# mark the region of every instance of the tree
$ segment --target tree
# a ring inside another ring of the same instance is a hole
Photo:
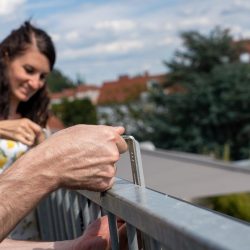
[[[62,90],[67,88],[71,88],[75,87],[75,86],[72,81],[59,70],[58,69],[54,69],[49,75],[47,79],[48,86],[50,91],[53,92],[58,92],[62,91]]]
[[[177,84],[183,86],[183,91],[165,96],[161,91],[157,91],[151,94],[151,101],[155,103],[155,111],[147,115],[144,120],[145,126],[152,129],[150,133],[147,133],[143,136],[152,140],[156,146],[163,148],[180,150],[199,153],[213,153],[221,158],[224,149],[229,146],[231,154],[231,159],[237,159],[248,158],[250,154],[250,64],[242,64],[239,60],[239,50],[228,31],[217,28],[207,36],[202,35],[197,32],[186,32],[181,35],[185,46],[185,51],[177,51],[171,61],[165,63],[169,69],[168,79],[165,86]]]
[[[73,101],[69,101],[65,99],[59,104],[54,104],[52,107],[52,111],[59,117],[60,117],[66,126],[70,126],[78,124],[97,124],[97,115],[95,106],[93,105],[89,99],[86,98],[81,100],[77,99]]]
[[[214,210],[234,217],[245,221],[250,222],[250,194],[248,193],[239,193],[235,194],[225,195],[219,196],[206,198],[197,200],[196,203],[202,206],[204,206]]]

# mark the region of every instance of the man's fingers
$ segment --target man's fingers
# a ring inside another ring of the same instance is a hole
[[[120,154],[121,154],[127,151],[127,144],[124,139],[123,139],[121,135],[125,132],[125,131],[124,127],[114,127],[114,129],[118,134],[116,142],[116,144]]]
[[[117,140],[116,144],[120,154],[121,154],[127,151],[128,147],[126,142],[120,135],[119,138]]]
[[[117,133],[121,135],[125,132],[125,128],[120,126],[118,127],[113,127]]]

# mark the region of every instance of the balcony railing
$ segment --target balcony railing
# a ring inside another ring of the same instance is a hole
[[[241,222],[209,210],[200,208],[194,205],[166,195],[133,184],[127,181],[117,178],[115,185],[112,189],[104,193],[85,191],[78,191],[60,190],[51,194],[49,197],[42,201],[38,208],[38,216],[41,236],[42,240],[60,240],[71,239],[81,235],[84,230],[89,223],[98,217],[104,214],[108,214],[109,218],[110,228],[112,243],[112,249],[118,249],[118,241],[115,219],[117,215],[127,223],[127,228],[129,249],[138,249],[136,237],[139,230],[143,233],[144,245],[144,249],[193,249],[191,250],[202,249],[220,250],[224,249],[245,250],[250,250],[250,226],[246,223]]]

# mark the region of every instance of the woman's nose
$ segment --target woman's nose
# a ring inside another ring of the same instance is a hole
[[[42,84],[42,82],[39,75],[37,75],[33,76],[33,77],[29,79],[29,85],[33,90],[37,90],[41,88]]]

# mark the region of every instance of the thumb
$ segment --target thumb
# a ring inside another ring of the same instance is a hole
[[[114,127],[114,128],[117,133],[121,135],[125,132],[125,128],[120,126],[118,127]]]

